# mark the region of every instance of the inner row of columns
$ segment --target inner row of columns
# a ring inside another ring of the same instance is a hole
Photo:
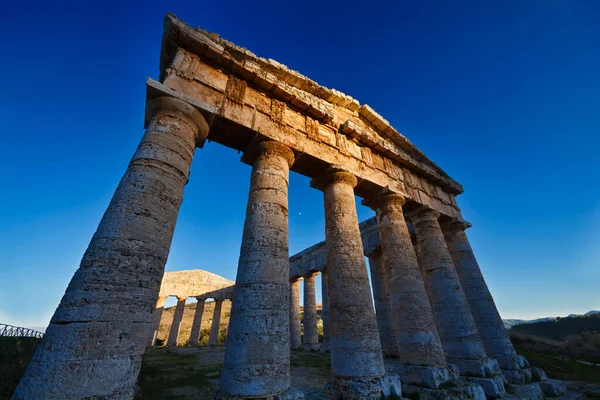
[[[173,347],[177,346],[181,338],[181,324],[184,316],[185,306],[188,297],[177,297],[177,303],[175,307],[174,314],[165,345],[168,347]],[[199,296],[195,296],[197,304],[194,314],[189,338],[186,345],[193,346],[199,346],[201,331],[201,325],[207,297]],[[207,344],[209,346],[217,346],[219,343],[219,336],[221,321],[222,306],[224,299],[214,298],[214,304],[215,304],[209,337]],[[164,310],[167,297],[158,299],[151,326],[151,333],[148,344],[149,348],[157,345],[158,334]]]

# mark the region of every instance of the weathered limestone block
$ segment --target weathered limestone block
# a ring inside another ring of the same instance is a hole
[[[517,354],[505,328],[496,306],[479,267],[465,232],[465,230],[471,225],[462,220],[454,219],[443,224],[443,229],[447,246],[451,256],[480,336],[488,356],[495,358],[503,370],[507,370],[505,375],[511,383],[525,383],[530,382],[526,379],[527,373],[520,370],[524,368],[522,357]]]
[[[151,323],[179,209],[197,141],[206,137],[209,127],[199,111],[183,101],[166,97],[158,97],[147,104],[147,130],[122,179],[84,255],[80,266],[71,281],[14,395],[13,399],[73,399],[92,398],[115,399],[132,398],[134,386],[151,329]]]
[[[388,193],[369,203],[376,210],[383,262],[390,296],[389,302],[392,313],[398,348],[398,359],[400,363],[397,370],[404,382],[434,388],[438,388],[449,381],[457,380],[457,369],[448,366],[440,338],[437,331],[432,310],[418,262],[403,213],[404,197],[398,194]]]
[[[219,398],[243,398],[277,396],[290,389],[289,277],[288,224],[288,196],[289,168],[294,159],[293,151],[279,143],[268,141],[255,144],[245,153],[243,160],[253,165],[252,169],[250,189],[236,281],[223,369],[220,384]]]
[[[406,384],[403,385],[403,391],[407,398],[417,398],[420,400],[486,400],[487,398],[483,388],[477,384],[469,382],[459,382],[458,384],[450,387],[434,389]]]
[[[209,338],[207,345],[212,346],[218,346],[219,344],[218,336],[219,336],[220,325],[220,321],[223,299],[215,299],[215,305]]]
[[[185,309],[186,298],[178,298],[178,299],[172,322],[166,346],[169,347],[176,347],[178,344],[178,342],[180,327]]]
[[[302,347],[301,338],[301,324],[299,296],[299,280],[294,280],[296,281],[290,282],[290,345],[292,349],[298,349]]]
[[[304,277],[304,314],[303,318],[304,324],[304,336],[303,349],[309,351],[314,351],[319,349],[317,323],[316,297],[315,292],[315,274],[310,274]]]
[[[323,191],[324,195],[326,227],[326,241],[331,337],[332,389],[338,398],[351,399],[379,399],[384,390],[383,380],[385,373],[381,348],[372,302],[370,287],[364,259],[364,253],[359,229],[353,188],[357,185],[357,180],[352,174],[338,170],[332,170],[320,178],[312,181],[310,185]]]
[[[386,283],[386,276],[380,250],[375,250],[367,255],[369,260],[369,265],[371,276],[371,281],[376,312],[376,317],[380,340],[383,353],[385,357],[398,358],[398,348],[393,324],[392,315],[390,311],[388,290]]]
[[[322,313],[323,335],[323,341],[320,348],[321,351],[330,351],[330,334],[329,311],[329,305],[328,282],[328,276],[326,271],[322,271],[321,274],[322,296]]]
[[[565,383],[563,381],[554,379],[548,379],[538,383],[538,384],[546,396],[552,397],[556,397],[561,396],[565,394],[567,390]]]
[[[151,347],[155,345],[162,316],[164,309],[164,305],[167,297],[159,297],[156,306],[155,310],[152,316],[151,328],[149,337],[150,337],[149,344],[148,342],[148,347]]]
[[[486,378],[490,378],[495,381],[482,388],[486,390],[498,387],[495,382],[500,370],[496,360],[488,358],[480,338],[467,301],[454,266],[441,229],[438,221],[439,213],[424,207],[411,214],[411,219],[414,226],[425,281],[437,326],[447,360],[459,367],[461,375]],[[486,392],[487,396],[500,397],[504,395],[504,391],[496,392]]]
[[[188,343],[191,346],[197,347],[199,344],[201,329],[201,324],[204,310],[205,306],[205,298],[201,297],[197,297],[197,304],[192,324],[190,336]]]

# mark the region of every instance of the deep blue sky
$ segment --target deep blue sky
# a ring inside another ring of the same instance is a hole
[[[0,14],[1,49],[0,132],[3,152],[0,161],[0,322],[43,327],[55,309],[141,137],[146,77],[157,78],[163,16],[169,10],[190,24],[213,31],[263,57],[274,58],[326,86],[336,88],[373,107],[466,188],[458,200],[466,219],[474,224],[468,235],[503,317],[523,318],[584,312],[600,308],[600,187],[597,176],[600,169],[600,2],[593,0],[410,1],[388,6],[367,2],[238,2],[233,1],[143,2],[8,2]],[[236,152],[212,143],[196,153],[166,270],[200,268],[235,279],[250,172]],[[310,188],[308,179],[292,173],[290,185],[290,251],[294,253],[324,238],[322,193]],[[359,205],[359,217],[364,220],[373,213]]]

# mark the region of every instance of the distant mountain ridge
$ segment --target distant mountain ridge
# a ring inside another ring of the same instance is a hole
[[[515,319],[503,319],[503,322],[506,329],[509,329],[514,326],[517,325],[549,321],[554,321],[560,318],[565,318],[581,316],[589,316],[597,314],[600,314],[600,310],[592,310],[584,314],[571,314],[566,317],[545,317],[531,320]]]

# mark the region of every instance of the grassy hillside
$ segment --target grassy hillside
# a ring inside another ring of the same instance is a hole
[[[559,318],[555,320],[516,325],[511,328],[511,332],[519,334],[523,334],[560,341],[567,341],[572,335],[580,335],[589,332],[600,332],[600,314],[587,315]]]

